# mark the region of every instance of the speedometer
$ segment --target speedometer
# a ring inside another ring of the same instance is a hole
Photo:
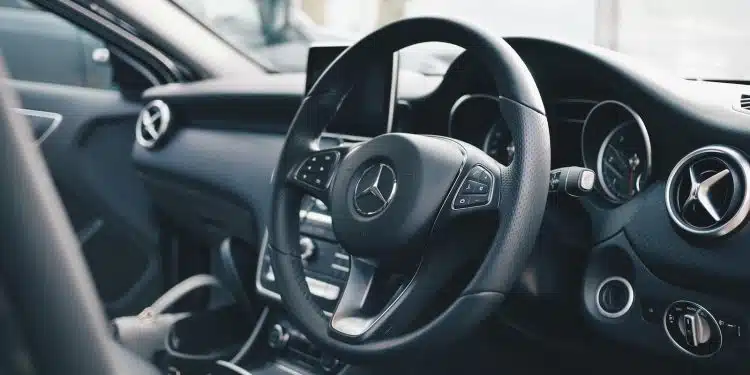
[[[613,100],[607,100],[598,103],[590,110],[584,122],[581,134],[581,147],[584,166],[596,170],[597,178],[596,190],[598,196],[614,204],[620,204],[628,201],[649,185],[652,162],[650,137],[641,116],[626,104]]]
[[[601,188],[608,198],[616,202],[627,201],[639,192],[648,176],[649,148],[637,123],[633,122],[626,122],[615,127],[605,138],[600,148],[597,158],[597,172]]]

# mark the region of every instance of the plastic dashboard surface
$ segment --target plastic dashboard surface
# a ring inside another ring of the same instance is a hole
[[[707,144],[725,144],[747,152],[750,139],[749,116],[732,108],[741,95],[750,92],[746,86],[689,81],[667,78],[608,52],[535,39],[520,38],[509,40],[531,67],[545,98],[572,97],[622,100],[641,113],[653,143],[653,182],[646,190],[620,206],[585,199],[577,213],[590,219],[590,242],[597,249],[577,265],[557,263],[555,267],[579,267],[587,270],[585,286],[569,296],[570,300],[581,301],[589,324],[603,336],[676,356],[685,355],[670,342],[660,324],[653,325],[642,313],[654,300],[659,306],[686,299],[704,306],[719,320],[747,328],[750,305],[732,290],[746,290],[750,285],[750,273],[742,270],[747,256],[748,226],[722,241],[696,241],[677,232],[667,216],[664,204],[664,183],[676,161],[694,149]],[[260,246],[269,212],[270,180],[284,140],[284,133],[300,101],[304,85],[304,76],[267,77],[249,82],[212,81],[159,87],[146,91],[145,100],[164,99],[177,113],[173,132],[157,151],[134,146],[133,157],[148,186],[152,187],[154,203],[165,211],[169,218],[195,229],[194,233],[213,239],[234,236]],[[604,319],[593,307],[597,283],[611,276],[625,277],[632,285],[635,295],[630,312],[613,320]],[[402,78],[399,83],[399,98],[414,106],[414,113],[419,113],[420,103],[432,103],[447,86],[438,78]],[[743,335],[726,346],[708,361],[727,363],[741,362],[736,353],[747,351],[747,336]],[[452,102],[427,105],[437,113],[445,106],[446,115]],[[607,260],[602,264],[623,264],[621,268],[606,268],[597,262]],[[414,122],[436,124],[433,118],[425,117]],[[581,88],[597,86],[600,90],[580,93]],[[615,254],[613,259],[597,257],[593,254]],[[562,155],[570,160],[581,160],[578,155]],[[545,246],[553,246],[563,241],[546,241]],[[572,284],[566,278],[555,285]],[[446,75],[444,81],[459,81]],[[565,220],[573,221],[581,218],[569,216]],[[468,92],[455,92],[456,98]]]

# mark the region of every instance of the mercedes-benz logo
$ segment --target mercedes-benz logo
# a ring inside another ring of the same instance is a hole
[[[154,100],[146,105],[142,110],[139,116],[136,127],[136,141],[142,146],[148,148],[153,148],[163,135],[167,132],[171,118],[171,113],[169,108],[166,103],[160,100]]]
[[[366,169],[355,187],[354,200],[354,206],[358,213],[364,216],[374,216],[386,209],[394,198],[397,186],[396,175],[393,169],[385,163],[379,163]]]

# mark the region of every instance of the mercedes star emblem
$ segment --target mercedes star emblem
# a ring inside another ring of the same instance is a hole
[[[381,162],[366,169],[355,186],[354,201],[354,206],[358,213],[364,216],[373,216],[385,210],[393,199],[395,194],[397,185],[395,172],[391,167]]]
[[[140,114],[136,128],[136,138],[138,143],[142,146],[148,148],[152,148],[166,132],[168,129],[171,116],[169,107],[162,100],[154,100],[146,105]]]

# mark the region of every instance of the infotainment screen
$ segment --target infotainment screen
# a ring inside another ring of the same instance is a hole
[[[339,134],[363,137],[374,137],[390,131],[393,118],[393,113],[396,96],[398,71],[398,54],[394,54],[391,58],[380,61],[369,61],[359,67],[362,71],[357,74],[357,81],[353,83],[352,89],[346,97],[336,116],[326,129],[327,133]],[[323,72],[349,45],[312,45],[309,50],[307,65],[306,88],[306,94]]]

